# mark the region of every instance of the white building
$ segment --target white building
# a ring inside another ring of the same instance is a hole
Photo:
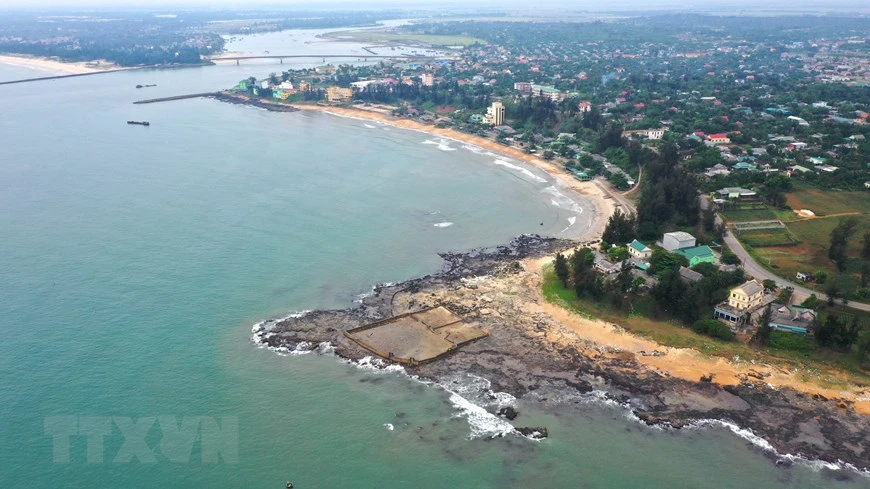
[[[430,87],[434,86],[434,75],[430,73],[424,73],[422,76],[422,85],[425,86]]]
[[[500,126],[504,124],[505,111],[505,107],[502,103],[497,101],[492,103],[490,107],[487,109],[487,113],[485,117],[485,122],[494,126]]]
[[[658,128],[660,129],[652,129],[648,130],[647,135],[648,139],[653,140],[658,140],[662,139],[666,129],[662,128]]]
[[[665,250],[671,252],[685,248],[691,248],[696,246],[696,238],[688,233],[679,231],[677,232],[666,233],[663,235],[662,246]]]

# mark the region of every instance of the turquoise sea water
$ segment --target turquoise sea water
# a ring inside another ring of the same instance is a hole
[[[376,282],[397,280],[438,270],[437,252],[500,243],[521,232],[559,233],[577,213],[554,205],[547,178],[495,163],[496,158],[421,134],[322,114],[276,114],[202,99],[133,107],[133,99],[224,88],[249,75],[262,76],[278,67],[245,65],[116,74],[0,87],[0,412],[0,479],[5,487],[148,487],[277,488],[292,479],[299,488],[364,487],[870,487],[865,478],[836,483],[831,473],[800,466],[780,470],[744,440],[721,428],[672,432],[646,428],[629,419],[620,408],[589,402],[542,406],[520,402],[519,425],[547,425],[552,437],[540,443],[514,437],[494,440],[469,437],[493,422],[446,392],[391,372],[374,372],[348,365],[329,355],[279,356],[250,343],[250,327],[259,320],[295,310],[346,306]],[[199,424],[214,437],[191,444],[168,441],[166,420]],[[65,451],[50,434],[67,429],[77,430]],[[32,71],[0,66],[0,79],[14,79]],[[126,126],[127,119],[152,121],[152,127]],[[136,83],[158,83],[155,89],[135,90]]]

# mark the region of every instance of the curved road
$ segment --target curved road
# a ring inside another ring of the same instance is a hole
[[[755,261],[731,232],[730,230],[726,230],[724,241],[728,246],[740,259],[747,274],[762,280],[773,280],[779,288],[788,287],[792,287],[795,293],[808,297],[814,293],[820,300],[827,300],[827,295],[823,293],[814,291],[798,284],[779,277]],[[870,312],[870,304],[849,301],[845,306],[858,310]]]

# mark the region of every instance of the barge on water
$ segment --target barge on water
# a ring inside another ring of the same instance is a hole
[[[135,125],[150,126],[150,122],[146,121],[127,121],[127,124],[131,125]]]

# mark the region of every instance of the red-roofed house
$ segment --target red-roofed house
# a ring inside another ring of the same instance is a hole
[[[712,134],[706,137],[708,141],[714,144],[730,144],[730,138],[724,133],[719,133],[715,134]]]

